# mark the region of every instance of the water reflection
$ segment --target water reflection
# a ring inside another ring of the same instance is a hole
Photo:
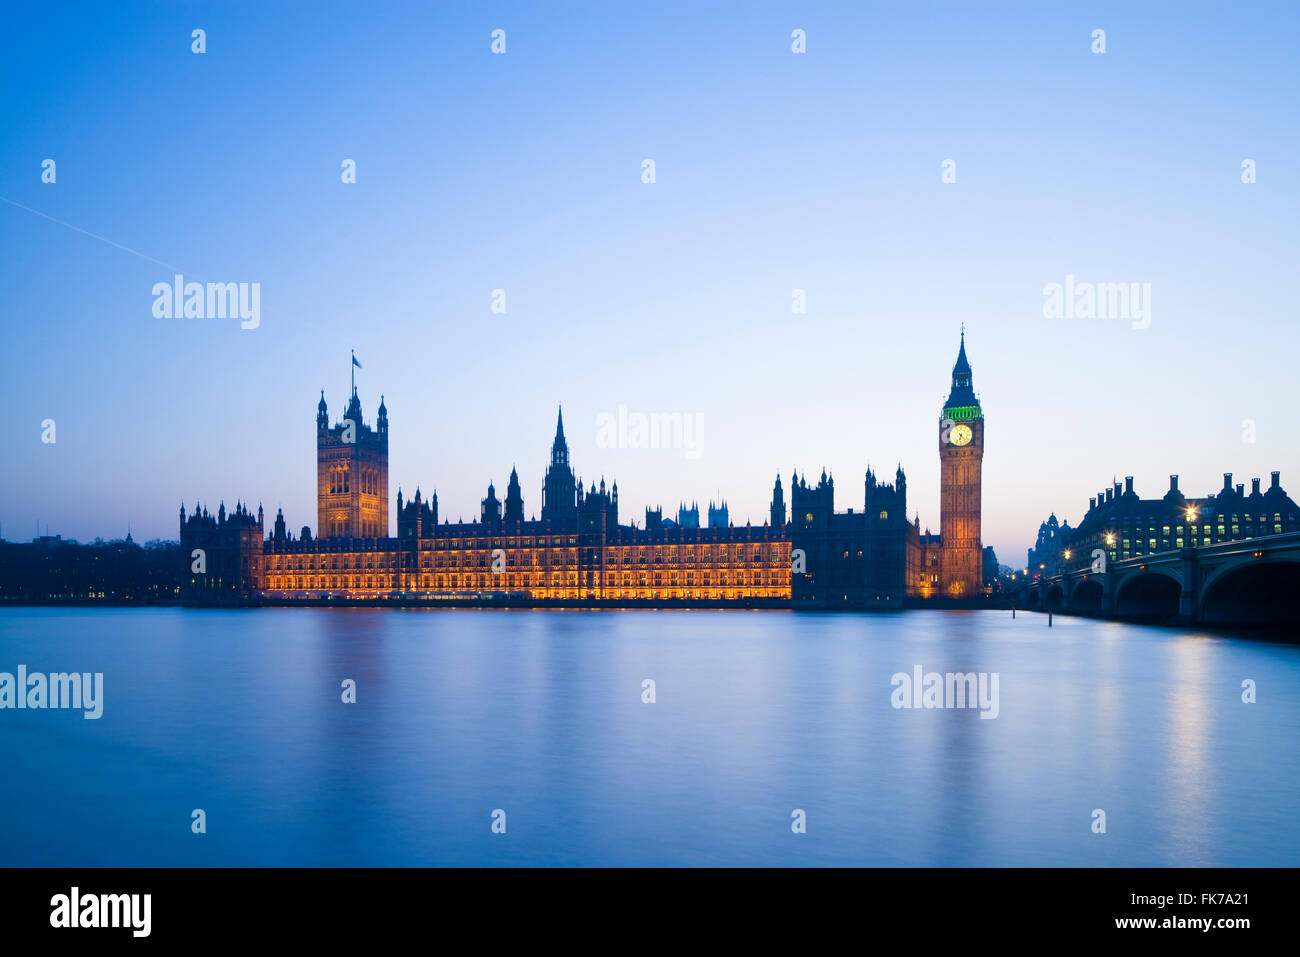
[[[771,612],[591,612],[270,609],[253,612],[39,609],[0,612],[1,669],[103,670],[106,716],[92,723],[62,712],[2,711],[0,735],[9,780],[0,797],[0,863],[59,865],[485,864],[1294,865],[1300,862],[1300,832],[1293,811],[1300,766],[1294,744],[1300,701],[1277,691],[1300,682],[1300,648],[1105,622],[996,613],[921,612],[876,616]],[[920,665],[925,671],[1000,674],[999,716],[986,721],[976,709],[894,709],[890,677]],[[1261,677],[1270,693],[1258,706],[1240,703],[1240,680]],[[187,831],[192,807],[208,810],[211,830],[199,843]],[[507,838],[490,834],[490,813],[507,811]],[[1091,833],[1092,809],[1107,811],[1107,834]],[[343,704],[341,681],[356,680],[357,703]],[[807,834],[790,831],[795,808],[807,813]],[[642,703],[642,680],[655,680],[656,702]]]

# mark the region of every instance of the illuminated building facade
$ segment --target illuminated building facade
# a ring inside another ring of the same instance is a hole
[[[940,536],[928,529],[921,531],[918,516],[909,532],[906,564],[907,596],[927,599],[942,595],[940,560],[942,550]]]
[[[983,593],[983,559],[981,538],[982,464],[984,445],[984,419],[979,400],[972,388],[972,371],[965,352],[963,331],[958,358],[953,370],[951,391],[943,409],[940,423],[939,450],[941,463],[940,502],[940,595],[957,598],[977,596]]]
[[[953,369],[950,393],[942,409],[939,425],[940,485],[940,532],[921,531],[918,518],[908,530],[905,569],[908,597],[970,599],[986,595],[983,549],[981,539],[982,495],[982,463],[985,433],[982,407],[972,385],[972,370],[966,355],[963,330],[957,359]]]
[[[618,484],[593,483],[585,490],[574,476],[560,414],[544,481],[541,519],[527,520],[517,471],[512,469],[504,503],[490,484],[477,522],[439,523],[437,492],[426,500],[419,488],[408,502],[397,496],[397,536],[348,534],[335,529],[368,529],[366,502],[346,520],[331,485],[319,485],[319,513],[329,532],[318,538],[289,536],[281,514],[264,546],[261,595],[264,600],[352,599],[554,601],[632,602],[789,600],[791,591],[791,542],[786,526],[736,527],[721,523],[726,511],[716,510],[710,528],[683,527],[657,522],[654,527],[638,528],[618,524]],[[343,450],[339,427],[325,431],[323,407],[318,414],[318,445],[330,454],[318,457],[318,475],[337,467],[335,453]],[[386,480],[387,420],[381,405],[380,445],[371,445],[376,457],[349,460],[376,465],[382,450],[384,467],[375,471]],[[349,417],[361,408],[354,392]]]
[[[1087,514],[1068,539],[1061,564],[1064,569],[1085,568],[1094,560],[1093,549],[1103,549],[1110,562],[1195,546],[1207,546],[1221,542],[1238,541],[1300,530],[1300,510],[1280,485],[1280,472],[1272,471],[1270,488],[1261,492],[1261,479],[1253,478],[1250,494],[1242,484],[1232,484],[1232,473],[1224,473],[1224,485],[1217,493],[1201,498],[1188,498],[1178,489],[1178,475],[1171,475],[1169,490],[1159,499],[1142,499],[1135,493],[1131,475],[1090,499]],[[1031,567],[1026,569],[1031,578],[1041,570]]]
[[[561,534],[539,522],[526,523],[513,531],[490,529],[478,523],[439,526],[434,537],[411,541],[393,539],[360,548],[348,540],[320,540],[305,547],[271,545],[266,554],[266,598],[343,598],[472,599],[493,597],[526,601],[572,600],[625,601],[788,599],[790,594],[790,543],[781,530],[754,527],[708,530],[606,528],[606,516],[596,512],[591,529]]]
[[[182,551],[201,546],[215,551],[221,581],[217,585],[191,571],[185,600],[198,605],[223,599],[275,602],[372,600],[413,602],[616,603],[730,602],[821,607],[903,607],[917,535],[906,519],[906,480],[900,466],[893,484],[881,483],[867,470],[862,511],[835,512],[833,480],[824,473],[813,487],[796,473],[788,493],[777,476],[765,524],[734,526],[725,500],[709,504],[704,524],[697,504],[679,506],[676,522],[663,518],[662,509],[647,509],[645,527],[619,523],[619,486],[601,481],[584,488],[573,470],[560,413],[543,483],[540,516],[526,519],[518,471],[512,468],[503,501],[490,483],[475,521],[452,523],[439,515],[438,495],[396,496],[396,537],[391,537],[388,522],[388,416],[381,398],[375,429],[364,422],[355,384],[343,420],[331,426],[323,393],[317,409],[317,536],[305,526],[296,538],[278,513],[271,536],[263,538],[261,508],[255,522],[240,509],[239,521],[211,520],[205,511],[181,522]]]
[[[381,397],[375,428],[371,429],[363,420],[361,405],[354,385],[343,420],[331,427],[323,390],[317,409],[317,493],[318,503],[317,528],[319,537],[384,538],[389,534],[388,498],[388,424],[387,409]]]

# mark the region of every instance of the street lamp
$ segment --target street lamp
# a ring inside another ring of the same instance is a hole
[[[1194,523],[1197,517],[1197,509],[1194,507],[1188,507],[1185,512],[1188,523],[1188,528],[1190,535],[1191,548],[1197,547],[1197,533]]]

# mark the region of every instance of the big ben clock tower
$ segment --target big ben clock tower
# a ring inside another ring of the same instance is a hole
[[[952,387],[942,412],[939,434],[939,449],[941,465],[940,540],[940,593],[948,597],[974,597],[982,594],[981,496],[981,476],[984,445],[984,419],[980,405],[972,387],[972,371],[965,352],[963,327],[960,351],[952,374]]]

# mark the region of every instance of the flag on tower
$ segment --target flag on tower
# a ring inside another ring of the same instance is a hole
[[[352,359],[352,363],[356,368],[362,368],[362,364],[356,358],[353,352]]]

